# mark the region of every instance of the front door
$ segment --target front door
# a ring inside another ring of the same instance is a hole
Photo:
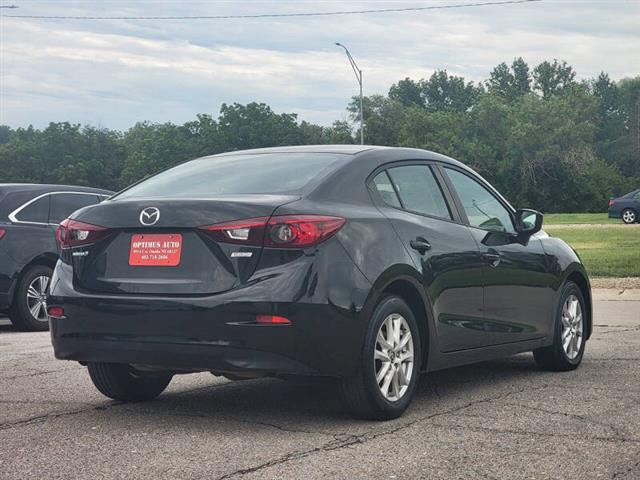
[[[552,276],[548,271],[545,254],[540,240],[534,236],[523,244],[517,238],[511,211],[489,188],[466,172],[445,166],[444,171],[459,200],[459,205],[467,217],[470,231],[478,244],[483,261],[485,329],[493,332],[491,343],[496,344],[528,340],[548,334],[553,317],[552,307],[553,303]]]

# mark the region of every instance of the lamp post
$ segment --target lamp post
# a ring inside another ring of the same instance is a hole
[[[360,91],[360,134],[361,144],[364,144],[364,125],[363,98],[363,92],[362,71],[357,65],[349,51],[345,46],[340,43],[336,42],[335,45],[342,47],[345,51],[349,61],[356,76],[359,85]]]

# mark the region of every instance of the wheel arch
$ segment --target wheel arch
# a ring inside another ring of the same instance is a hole
[[[586,274],[578,270],[575,270],[567,276],[566,281],[570,281],[576,284],[580,289],[584,299],[587,312],[587,319],[586,326],[587,332],[584,338],[588,339],[591,336],[593,324],[593,311],[591,290],[588,278]]]
[[[422,349],[421,370],[426,371],[429,353],[432,349],[433,333],[433,317],[430,303],[424,292],[424,288],[419,279],[419,274],[409,266],[397,266],[391,268],[381,275],[375,283],[373,290],[376,294],[370,297],[367,302],[369,306],[368,311],[373,311],[382,296],[390,294],[398,296],[405,301],[414,314],[418,325]]]
[[[18,274],[15,282],[16,288],[13,289],[11,303],[14,304],[18,289],[17,286],[20,281],[28,270],[36,266],[46,266],[54,269],[57,262],[58,256],[55,254],[50,252],[46,252],[35,257],[22,267],[22,268]]]

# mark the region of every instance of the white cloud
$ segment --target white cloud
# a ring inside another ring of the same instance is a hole
[[[422,78],[441,68],[477,81],[484,79],[495,65],[521,55],[532,65],[546,59],[559,58],[574,66],[581,78],[593,77],[604,69],[615,79],[640,74],[640,31],[640,2],[613,2],[550,1],[531,4],[408,13],[292,19],[164,22],[126,21],[42,21],[1,18],[2,102],[0,109],[0,123],[17,126],[67,120],[124,129],[141,120],[185,122],[204,112],[216,114],[221,103],[264,101],[276,110],[300,113],[301,119],[326,124],[345,117],[344,108],[358,88],[343,51],[332,44],[338,40],[348,45],[363,70],[366,94],[386,92],[392,83],[405,77]],[[169,3],[145,2],[133,4],[111,0],[98,3],[57,1],[55,5],[33,2],[15,11],[25,14],[67,14],[136,15],[209,14],[346,9],[343,2],[281,2],[237,3],[182,2],[180,7]],[[379,8],[418,5],[411,2],[350,2],[349,8]]]

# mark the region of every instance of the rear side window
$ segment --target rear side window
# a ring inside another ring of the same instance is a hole
[[[50,195],[45,195],[22,208],[15,216],[16,220],[24,222],[48,223]]]
[[[89,205],[97,204],[99,200],[97,195],[91,194],[73,194],[62,193],[51,195],[49,221],[49,223],[59,223],[70,215],[74,211]]]
[[[313,181],[317,181],[347,162],[351,156],[342,154],[310,153],[274,153],[263,154],[234,155],[197,159],[182,164],[160,173],[131,187],[113,198],[168,197],[205,197],[222,195],[245,194],[293,193],[302,189]]]
[[[408,165],[399,167],[389,168],[388,173],[398,193],[403,208],[410,211],[431,216],[448,219],[452,219],[451,215],[441,189],[430,168],[425,165]]]
[[[390,179],[386,171],[383,171],[374,177],[373,182],[376,189],[385,203],[386,203],[397,208],[401,208],[401,205]]]

